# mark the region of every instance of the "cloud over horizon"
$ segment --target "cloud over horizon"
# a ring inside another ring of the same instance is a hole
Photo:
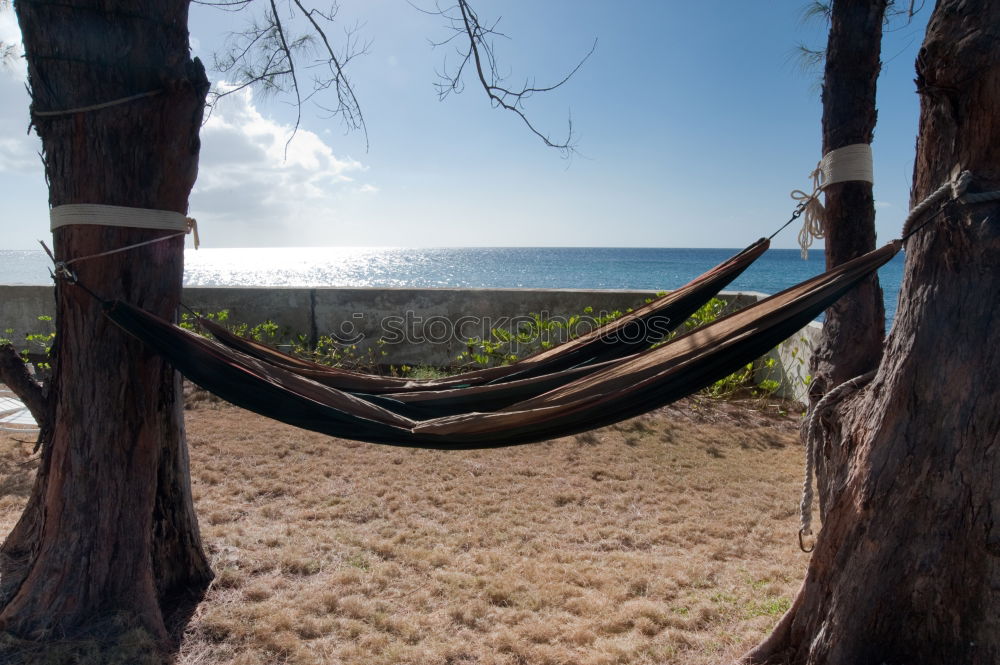
[[[334,242],[339,235],[335,224],[346,198],[368,199],[379,192],[375,184],[356,181],[367,169],[359,160],[341,157],[315,132],[300,127],[289,144],[294,127],[261,113],[249,88],[224,97],[212,111],[201,131],[202,143],[198,178],[190,198],[192,215],[198,218],[207,246],[288,245],[312,244],[316,241]],[[38,191],[16,202],[18,218],[24,218],[25,225],[17,233],[26,236],[7,239],[17,245],[33,244],[33,238],[47,233],[47,208],[43,168],[38,155],[42,144],[34,132],[28,133],[30,98],[26,90],[27,72],[19,28],[12,10],[0,12],[0,42],[16,44],[18,57],[0,68],[0,124],[8,128],[23,127],[23,131],[8,131],[0,136],[0,172],[5,175],[4,187],[23,192]]]
[[[242,89],[222,98],[211,113],[201,132],[202,143],[199,176],[191,197],[191,212],[205,229],[206,241],[215,246],[273,244],[276,231],[288,239],[287,245],[311,244],[318,237],[332,238],[330,222],[344,197],[359,194],[370,195],[378,191],[374,185],[357,183],[355,178],[367,169],[358,160],[336,156],[331,147],[316,133],[300,127],[289,143],[294,127],[264,115],[257,109],[251,89]]]

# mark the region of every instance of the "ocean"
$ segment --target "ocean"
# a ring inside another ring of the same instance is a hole
[[[199,286],[413,287],[627,289],[671,290],[738,252],[734,249],[636,248],[403,248],[354,247],[310,248],[226,248],[185,250],[185,285]],[[808,260],[802,260],[798,249],[770,249],[727,289],[771,294],[802,281],[824,270],[823,252],[812,250]],[[50,283],[48,258],[41,250],[0,250],[0,284],[23,284],[40,285]],[[903,269],[903,255],[898,255],[879,271],[886,307],[887,325],[894,316]]]

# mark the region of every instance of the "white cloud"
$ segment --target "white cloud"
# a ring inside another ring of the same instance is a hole
[[[14,43],[18,45],[17,53],[22,53],[21,44],[21,33],[12,9],[8,8],[0,10],[0,42],[7,44]],[[20,69],[24,70],[23,59],[18,58],[18,63],[20,63]]]
[[[366,169],[359,161],[337,156],[321,136],[301,127],[289,144],[292,127],[261,114],[249,89],[224,97],[201,131],[202,144],[198,179],[191,197],[191,213],[198,217],[206,244],[215,246],[316,244],[312,240],[332,244],[343,234],[343,228],[337,229],[337,219],[344,219],[345,197],[370,197],[378,188],[356,180]],[[35,133],[27,134],[30,98],[25,88],[27,73],[23,58],[16,59],[10,67],[0,67],[0,170],[8,187],[26,194],[28,184],[32,184],[31,200],[45,201],[43,169],[38,155],[42,144]],[[0,16],[0,41],[17,44],[21,53],[20,32],[12,11],[1,11]]]
[[[20,31],[12,10],[0,11],[0,42],[7,44],[15,44],[18,57],[11,62],[0,65],[0,127],[4,127],[0,138],[0,172],[22,174],[42,169],[37,154],[40,149],[40,142],[34,134],[29,135],[27,131],[29,120],[28,111],[30,100],[25,88],[27,73],[25,61],[19,56],[23,51]]]
[[[331,147],[316,133],[300,128],[289,143],[293,127],[265,116],[257,109],[251,91],[245,88],[220,100],[201,132],[202,142],[199,177],[191,198],[191,210],[205,229],[206,241],[216,246],[312,244],[309,234],[329,235],[329,225],[343,196],[377,191],[373,185],[358,185],[353,179],[366,169],[359,161],[336,156]]]
[[[878,210],[885,209],[889,209],[894,207],[892,203],[885,201],[878,200],[874,202],[874,208]]]

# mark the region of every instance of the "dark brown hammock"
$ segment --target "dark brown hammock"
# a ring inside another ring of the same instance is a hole
[[[244,353],[332,387],[350,392],[370,394],[432,391],[519,380],[548,375],[572,368],[591,365],[628,356],[662,339],[735,279],[769,248],[770,240],[762,238],[729,259],[677,289],[613,321],[550,349],[543,350],[509,365],[471,371],[441,379],[417,380],[379,376],[330,367],[295,357],[258,342],[237,336],[222,326],[205,318],[199,318],[200,324],[222,343]]]
[[[393,445],[440,449],[472,449],[516,445],[568,435],[607,425],[655,409],[707,386],[763,354],[807,324],[861,280],[891,259],[902,245],[899,240],[666,343],[612,363],[537,396],[489,413],[471,411],[460,415],[422,420],[409,418],[354,395],[330,387],[191,333],[140,309],[118,301],[105,303],[105,313],[111,320],[165,357],[190,380],[236,405],[289,424],[343,438]]]

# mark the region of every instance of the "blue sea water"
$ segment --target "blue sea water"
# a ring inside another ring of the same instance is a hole
[[[618,248],[243,248],[186,250],[185,284],[199,286],[463,287],[627,289],[669,290],[681,285],[734,254],[737,249]],[[809,260],[802,260],[798,250],[773,249],[768,251],[727,289],[775,293],[821,272],[825,266],[822,251],[811,251]],[[0,284],[49,284],[48,259],[42,251],[0,250]],[[894,316],[904,260],[901,253],[879,271],[886,306],[887,322]]]

